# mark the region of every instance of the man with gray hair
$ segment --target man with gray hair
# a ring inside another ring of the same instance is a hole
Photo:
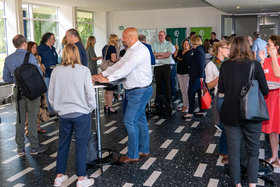
[[[267,53],[266,48],[267,42],[261,39],[260,36],[259,32],[257,31],[253,33],[253,37],[254,43],[252,49],[253,54],[256,60],[260,62],[261,60],[259,54],[262,50],[263,51],[265,52],[265,56],[267,56]]]
[[[66,36],[66,40],[68,43],[72,43],[76,45],[78,47],[80,56],[81,63],[85,66],[87,66],[87,56],[86,51],[81,41],[81,39],[77,30],[75,29],[69,29],[68,31],[67,29],[65,36]]]

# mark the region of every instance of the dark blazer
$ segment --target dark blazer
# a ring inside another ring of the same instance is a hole
[[[192,49],[192,53],[191,54],[192,58],[189,58],[189,76],[192,78],[203,78],[205,77],[204,70],[206,64],[205,61],[205,53],[203,48],[201,47],[203,46],[199,46],[195,49]]]
[[[219,93],[224,93],[224,101],[221,110],[221,122],[226,125],[234,125],[242,123],[246,123],[246,121],[242,120],[240,116],[239,105],[239,98],[242,87],[244,85],[248,82],[251,61],[247,60],[242,61],[244,62],[229,61],[225,61],[222,65],[220,70],[218,88]],[[260,63],[256,62],[255,65],[255,79],[258,80],[259,88],[263,95],[267,95],[269,91],[264,73]]]

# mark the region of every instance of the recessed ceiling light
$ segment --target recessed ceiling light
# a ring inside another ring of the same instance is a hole
[[[132,1],[128,4],[131,6],[134,6],[135,4],[136,3]]]
[[[236,9],[240,9],[240,6],[236,6]]]

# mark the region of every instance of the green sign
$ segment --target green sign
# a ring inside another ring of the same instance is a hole
[[[196,32],[196,35],[199,35],[203,38],[203,42],[205,39],[211,39],[211,37],[212,27],[194,27],[190,28],[191,33],[192,32]]]
[[[167,28],[166,31],[167,35],[170,35],[172,40],[172,44],[174,45],[178,45],[180,48],[181,50],[182,48],[181,44],[182,42],[186,37],[186,28]]]

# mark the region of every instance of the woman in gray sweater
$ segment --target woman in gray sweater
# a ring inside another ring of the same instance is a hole
[[[95,93],[89,69],[81,64],[80,60],[79,51],[75,44],[67,44],[63,51],[62,63],[53,70],[50,81],[49,90],[49,95],[48,95],[50,103],[59,116],[59,147],[57,159],[56,171],[57,175],[54,182],[54,186],[60,186],[69,178],[65,175],[70,144],[71,142],[72,132],[75,131],[76,159],[77,177],[78,175],[77,187],[81,187],[90,186],[94,183],[94,179],[87,179],[86,174],[86,166],[87,144],[90,132],[92,114],[92,110],[96,108]]]

